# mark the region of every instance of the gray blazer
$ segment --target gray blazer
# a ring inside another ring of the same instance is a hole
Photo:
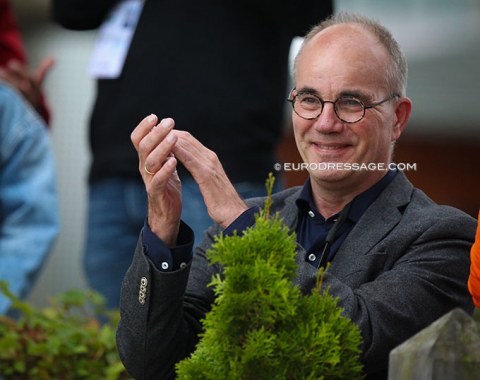
[[[387,378],[388,356],[392,349],[455,307],[459,307],[471,313],[474,308],[467,287],[469,268],[469,251],[475,235],[476,223],[475,219],[452,207],[437,205],[421,191],[413,187],[403,173],[399,173],[367,210],[351,231],[337,253],[324,279],[324,284],[329,287],[331,294],[339,298],[345,315],[359,326],[363,335],[362,358],[368,379]],[[201,327],[200,322],[214,300],[212,289],[206,286],[220,267],[208,265],[205,252],[220,229],[214,225],[207,231],[204,242],[196,250],[192,261],[183,268],[173,272],[159,272],[145,255],[141,235],[132,264],[125,277],[121,293],[121,319],[117,333],[117,343],[121,358],[130,374],[137,379],[174,379],[174,363],[189,355],[194,350]],[[288,226],[294,231],[297,221],[297,208],[295,203],[301,188],[295,187],[273,195],[272,213],[279,212]],[[305,260],[306,251],[299,245],[297,254],[298,272],[296,283],[304,293],[309,293],[315,284],[316,269]],[[263,205],[263,199],[252,199],[251,204]]]

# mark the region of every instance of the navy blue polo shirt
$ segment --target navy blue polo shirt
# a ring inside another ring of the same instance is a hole
[[[296,229],[297,241],[306,251],[305,260],[316,267],[320,266],[320,258],[325,242],[328,233],[338,218],[340,213],[326,219],[318,212],[312,198],[310,179],[308,177],[296,202],[299,215]],[[192,257],[194,238],[193,232],[189,226],[182,222],[181,223],[176,247],[168,247],[151,231],[146,220],[143,231],[143,242],[147,255],[159,271],[170,271],[179,269],[188,263]],[[368,208],[393,179],[397,172],[392,169],[379,181],[369,189],[355,197],[351,203],[346,218],[335,235],[333,242],[330,248],[328,260],[331,261],[350,231]],[[260,208],[252,207],[239,216],[233,223],[224,230],[224,235],[232,235],[234,231],[241,234],[247,227],[253,226],[255,219],[255,214]]]
[[[310,178],[308,178],[296,202],[299,214],[298,221],[296,228],[297,240],[300,245],[307,251],[305,260],[314,266],[319,267],[321,254],[322,253],[327,235],[339,217],[340,212],[326,219],[318,211],[313,200],[311,191]],[[331,261],[349,233],[364,213],[396,175],[397,171],[389,171],[383,178],[370,188],[353,199],[349,208],[345,221],[340,227],[335,236],[329,251],[328,261]]]

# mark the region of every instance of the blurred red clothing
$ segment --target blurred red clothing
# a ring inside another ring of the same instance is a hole
[[[11,59],[15,59],[25,64],[26,62],[26,56],[18,27],[10,5],[7,0],[0,0],[0,66],[5,66]]]
[[[0,66],[5,67],[9,61],[16,60],[25,65],[27,64],[27,59],[23,43],[15,16],[8,0],[0,0]],[[40,112],[41,115],[45,120],[48,123],[50,119],[50,113],[44,97],[42,94],[42,100]]]

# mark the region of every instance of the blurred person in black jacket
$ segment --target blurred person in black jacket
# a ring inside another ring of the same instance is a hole
[[[266,178],[276,161],[275,150],[282,135],[284,99],[287,93],[289,51],[293,37],[302,35],[313,25],[332,13],[332,1],[303,0],[293,1],[207,1],[107,0],[53,0],[53,18],[67,29],[86,30],[102,26],[96,51],[102,56],[90,67],[98,79],[96,97],[90,120],[90,139],[92,163],[89,175],[89,201],[87,239],[84,257],[86,274],[91,286],[105,295],[109,307],[118,307],[121,280],[131,262],[139,231],[144,223],[146,215],[147,195],[138,172],[138,156],[130,141],[130,133],[146,113],[154,113],[160,117],[175,117],[177,127],[188,131],[216,153],[238,192],[245,198],[264,195]],[[185,169],[179,166],[182,179],[183,219],[194,228],[199,242],[205,230],[211,223],[198,187]],[[126,53],[124,60],[121,51],[115,51],[115,38],[122,35],[124,39],[120,44]]]

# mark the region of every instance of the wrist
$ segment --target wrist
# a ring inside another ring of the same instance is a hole
[[[234,221],[238,219],[243,213],[249,209],[249,207],[242,201],[234,208],[229,210],[228,214],[224,218],[223,222],[219,223],[224,229],[231,225]]]
[[[179,232],[180,224],[180,219],[176,222],[167,222],[154,217],[149,216],[147,219],[148,226],[153,233],[169,247],[171,247],[176,244]]]

